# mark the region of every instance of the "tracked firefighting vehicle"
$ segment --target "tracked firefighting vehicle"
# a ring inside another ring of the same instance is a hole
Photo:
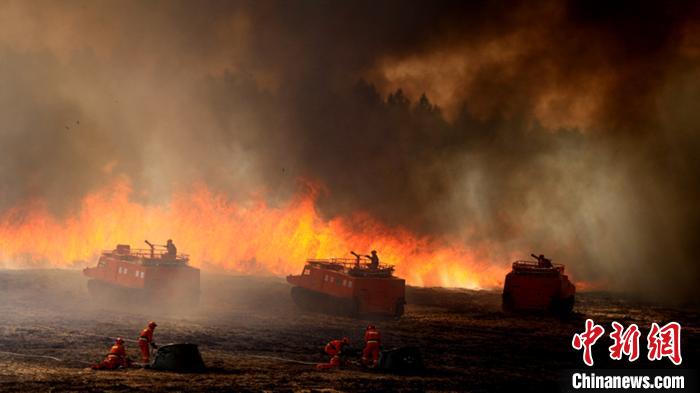
[[[502,298],[502,306],[504,311],[541,311],[559,314],[567,314],[572,311],[575,298],[575,287],[569,280],[563,264],[553,264],[548,260],[544,263],[540,261],[525,261],[521,260],[513,262],[511,271],[506,276]]]
[[[389,265],[372,266],[371,264],[360,262],[359,257],[355,259],[336,258],[326,259],[308,259],[300,275],[288,275],[287,280],[292,286],[291,295],[296,304],[302,309],[355,317],[360,316],[400,317],[404,312],[405,298],[405,280],[393,275],[394,267]]]
[[[198,303],[200,292],[200,270],[189,265],[189,256],[184,254],[175,254],[166,250],[164,246],[158,246],[145,241],[151,247],[147,249],[133,249],[128,245],[120,244],[113,250],[103,251],[98,261],[97,266],[84,269],[83,274],[89,278],[87,285],[90,295],[95,299],[131,301],[135,304],[193,306]]]

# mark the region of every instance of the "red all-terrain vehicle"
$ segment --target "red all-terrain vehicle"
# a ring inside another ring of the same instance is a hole
[[[347,316],[374,316],[399,317],[404,313],[405,297],[405,280],[393,275],[394,267],[389,265],[380,265],[373,268],[370,264],[360,263],[358,259],[349,259],[333,258],[331,259],[309,259],[303,269],[301,275],[291,275],[287,277],[287,281],[294,286],[291,290],[291,295],[296,304],[303,309]]]
[[[154,304],[186,306],[193,306],[198,304],[200,292],[200,273],[199,269],[189,266],[189,255],[169,253],[163,246],[156,246],[147,242],[151,249],[131,249],[129,245],[119,245],[113,250],[103,251],[98,261],[97,266],[84,269],[83,274],[90,278],[87,283],[89,292],[93,298],[133,301],[137,304]]]
[[[545,311],[560,314],[567,314],[572,311],[575,298],[575,287],[564,273],[564,265],[551,263],[547,259],[545,264],[538,261],[515,261],[512,265],[512,270],[506,276],[502,298],[502,306],[504,311]]]

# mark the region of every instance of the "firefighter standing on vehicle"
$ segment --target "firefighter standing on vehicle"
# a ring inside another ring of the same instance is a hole
[[[107,356],[103,361],[98,364],[92,366],[93,369],[98,370],[114,370],[121,367],[128,367],[130,364],[130,362],[126,355],[126,350],[124,346],[124,340],[121,338],[117,338],[114,345],[111,348]]]
[[[366,328],[364,336],[365,342],[365,346],[362,353],[362,363],[369,368],[373,368],[377,366],[378,361],[380,352],[381,340],[381,335],[378,329],[374,325],[370,325]]]
[[[172,240],[173,239],[168,239],[166,245],[167,254],[166,254],[168,258],[172,259],[176,259],[177,253],[177,249],[175,245]]]
[[[547,258],[542,254],[538,256],[534,254],[530,254],[538,261],[538,267],[541,268],[552,268],[553,266],[551,260]]]
[[[143,363],[149,363],[150,357],[150,347],[157,349],[157,346],[153,340],[153,336],[154,330],[157,325],[154,321],[151,321],[143,330],[139,336],[138,341]]]
[[[369,268],[373,270],[374,270],[378,269],[379,265],[379,258],[376,250],[372,250],[370,255],[365,255],[370,261]]]
[[[331,357],[328,363],[317,364],[316,368],[320,370],[342,367],[341,366],[343,362],[342,357],[343,353],[342,352],[345,347],[349,344],[349,340],[346,336],[341,340],[333,340],[326,345],[323,351]]]

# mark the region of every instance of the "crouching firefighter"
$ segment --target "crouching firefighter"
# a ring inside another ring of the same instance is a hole
[[[154,349],[158,348],[153,339],[154,330],[157,325],[154,321],[148,323],[147,328],[144,328],[138,338],[138,342],[140,350],[143,363],[149,363],[150,359],[150,346]]]
[[[130,361],[126,355],[126,351],[124,345],[124,340],[121,338],[117,338],[114,345],[111,348],[108,354],[104,360],[99,363],[90,367],[93,369],[98,370],[114,370],[120,368],[120,367],[125,368],[130,366]]]
[[[317,369],[322,370],[341,367],[345,362],[343,359],[343,351],[349,344],[349,340],[346,336],[341,340],[333,340],[326,345],[324,349],[325,353],[331,357],[328,363],[323,363],[315,365]]]
[[[369,325],[366,329],[364,334],[365,346],[362,353],[362,364],[367,367],[371,368],[375,368],[377,365],[379,357],[381,344],[381,335],[378,329],[373,325]]]

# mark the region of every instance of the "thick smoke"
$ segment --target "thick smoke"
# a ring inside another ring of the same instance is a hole
[[[329,217],[363,211],[386,223],[462,244],[490,244],[494,261],[518,253],[542,252],[567,265],[578,279],[607,283],[608,287],[682,299],[690,296],[698,276],[696,237],[699,232],[699,120],[696,107],[700,99],[700,29],[697,5],[692,2],[448,2],[173,2],[60,2],[20,1],[3,3],[0,22],[0,210],[44,200],[56,214],[69,215],[86,193],[121,177],[129,178],[142,202],[159,203],[174,191],[200,182],[239,199],[260,192],[272,201],[284,201],[297,191],[300,178],[321,185],[320,208]]]

